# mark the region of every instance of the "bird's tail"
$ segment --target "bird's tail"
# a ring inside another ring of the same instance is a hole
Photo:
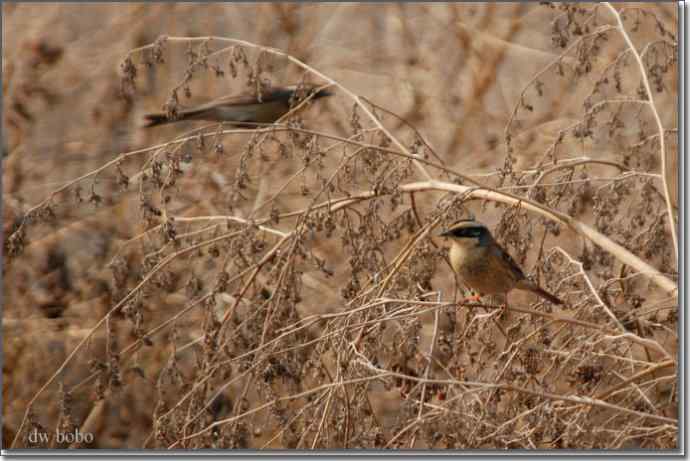
[[[526,280],[518,284],[517,288],[530,291],[545,299],[554,304],[559,305],[565,304],[562,300],[555,296],[532,283],[528,282]]]
[[[534,287],[536,288],[532,291],[536,294],[547,300],[552,303],[557,305],[561,305],[565,303],[560,299],[548,292],[538,287]]]
[[[161,112],[144,114],[145,124],[142,126],[147,128],[156,126],[168,123],[172,121],[168,118],[166,114]]]
[[[177,112],[176,118],[168,118],[167,114],[163,112],[149,113],[144,115],[145,124],[141,127],[146,128],[182,121],[195,120],[222,121],[238,128],[246,128],[250,129],[264,126],[268,123],[262,123],[249,120],[242,120],[243,115],[240,113],[237,114],[237,120],[226,119],[228,115],[220,114],[215,114],[213,111],[205,108],[199,109],[188,109]]]
[[[185,120],[198,120],[203,118],[207,111],[204,109],[185,109],[179,111],[174,118],[170,119],[165,112],[161,112],[149,113],[144,115],[145,123],[143,127],[147,128]]]

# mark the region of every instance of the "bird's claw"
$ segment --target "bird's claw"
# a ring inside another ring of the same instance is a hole
[[[462,303],[473,302],[479,302],[481,299],[481,295],[477,294],[472,294],[474,295],[464,297],[462,301]]]

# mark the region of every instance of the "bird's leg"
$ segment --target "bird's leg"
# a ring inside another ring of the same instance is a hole
[[[462,299],[457,302],[457,307],[463,307],[464,304],[475,303],[479,302],[483,296],[479,293],[478,293],[471,289],[466,288],[463,293]]]
[[[470,296],[465,296],[463,300],[463,302],[479,302],[482,296],[478,293],[473,290],[469,290],[471,294],[472,293],[474,293]]]

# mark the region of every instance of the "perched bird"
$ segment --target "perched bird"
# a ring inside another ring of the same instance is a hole
[[[309,96],[314,99],[332,95],[330,91],[325,89],[318,91],[319,85],[302,84],[283,87],[271,87],[261,92],[261,101],[257,95],[244,94],[231,96],[226,96],[198,106],[178,111],[176,118],[170,119],[165,112],[150,113],[144,116],[147,121],[146,128],[179,121],[200,120],[219,122],[232,122],[239,127],[254,128],[264,124],[271,124],[287,113],[290,109]]]
[[[457,222],[439,236],[451,238],[451,246],[449,254],[451,265],[456,273],[460,275],[466,285],[481,295],[489,295],[502,294],[506,296],[507,305],[507,293],[514,289],[530,291],[557,305],[564,304],[560,299],[544,290],[529,280],[508,253],[499,246],[485,225],[473,220],[462,220]]]

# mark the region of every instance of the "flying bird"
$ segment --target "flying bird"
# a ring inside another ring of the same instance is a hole
[[[145,127],[151,127],[180,121],[199,120],[217,122],[228,122],[243,128],[254,128],[273,123],[279,119],[300,102],[309,97],[316,99],[333,95],[326,89],[318,89],[321,85],[301,84],[282,87],[272,87],[262,91],[260,100],[258,95],[244,94],[226,96],[198,106],[180,110],[172,120],[165,112],[150,113],[145,115],[146,123]]]

